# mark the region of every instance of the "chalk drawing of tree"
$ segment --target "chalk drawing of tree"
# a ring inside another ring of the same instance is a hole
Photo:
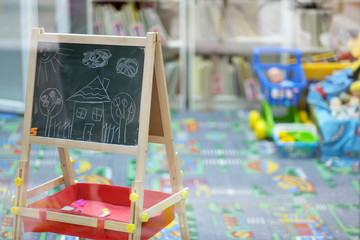
[[[57,115],[58,115],[61,110],[63,106],[63,99],[61,95],[57,89],[53,88],[48,88],[40,95],[39,104],[40,108],[40,112],[47,118],[46,122],[45,131],[45,136],[49,136],[50,134],[50,127],[51,119]]]
[[[136,106],[134,101],[130,95],[127,93],[124,92],[117,94],[113,99],[111,103],[111,112],[113,120],[119,125],[118,138],[118,142],[120,143],[122,124],[124,125],[123,129],[124,129],[123,135],[124,143],[126,143],[127,127],[128,124],[133,121],[135,114],[136,110]]]

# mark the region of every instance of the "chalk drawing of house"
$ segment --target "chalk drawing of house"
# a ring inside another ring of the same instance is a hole
[[[67,101],[73,101],[74,105],[72,125],[71,134],[71,138],[75,140],[91,141],[96,142],[101,142],[103,134],[104,118],[105,115],[104,110],[104,103],[107,102],[111,102],[111,101],[107,93],[107,88],[109,84],[110,80],[106,79],[101,80],[98,75],[96,78],[84,87],[71,96]]]

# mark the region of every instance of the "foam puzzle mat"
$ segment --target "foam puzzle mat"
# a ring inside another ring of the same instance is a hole
[[[316,157],[309,159],[286,159],[279,157],[276,145],[271,141],[258,141],[247,125],[247,111],[220,111],[216,112],[172,112],[172,122],[175,140],[175,147],[179,154],[183,173],[183,184],[191,190],[186,203],[188,222],[191,239],[210,240],[242,239],[279,240],[318,240],[345,239],[360,240],[360,180],[359,162],[346,162],[334,165],[325,164]],[[11,199],[15,192],[14,178],[16,177],[17,162],[20,157],[23,119],[21,115],[0,113],[0,239],[12,239],[12,215],[9,210],[13,206]],[[80,150],[70,149],[70,155],[74,160],[74,171],[79,182],[90,183],[113,184],[130,187],[135,175],[136,159],[132,156]],[[62,174],[56,148],[33,145],[31,153],[29,188],[54,178]],[[169,192],[171,188],[166,169],[167,165],[164,146],[156,144],[149,144],[147,164],[146,189]],[[150,239],[176,240],[181,239],[178,224],[176,220]],[[78,238],[71,236],[64,236],[51,233],[24,233],[22,239],[37,240],[72,240]],[[45,197],[61,189],[57,187],[39,197]]]

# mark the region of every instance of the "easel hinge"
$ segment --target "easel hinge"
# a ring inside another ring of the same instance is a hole
[[[155,42],[161,43],[161,41],[160,32],[159,34],[157,31],[156,36]]]

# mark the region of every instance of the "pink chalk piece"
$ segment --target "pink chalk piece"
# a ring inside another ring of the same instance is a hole
[[[69,206],[75,209],[79,206],[78,205],[74,203],[73,203]]]
[[[78,199],[80,200],[77,200],[70,205],[71,207],[75,208],[84,206],[84,205],[88,202],[82,199]]]
[[[79,199],[77,203],[79,207],[80,205],[81,207],[85,205],[87,202],[85,200],[81,199],[80,200]]]

